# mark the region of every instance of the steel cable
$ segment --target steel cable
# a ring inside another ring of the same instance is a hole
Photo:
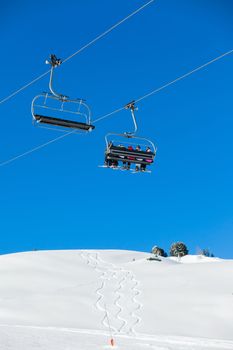
[[[63,64],[64,63],[68,61],[75,56],[96,42],[105,36],[127,20],[132,17],[138,13],[153,2],[156,0],[150,0],[150,1],[143,5],[115,24],[107,30],[102,33],[78,50],[63,60]],[[36,82],[41,79],[45,76],[50,73],[50,69],[39,76],[15,91],[8,96],[0,100],[0,104],[2,104],[10,99]]]
[[[185,78],[198,71],[211,64],[232,53],[233,53],[233,49],[217,57],[198,67],[179,77],[154,90],[138,98],[135,102],[139,102],[148,97],[156,93],[177,82]],[[3,162],[0,165],[1,166],[8,164],[18,159],[42,148],[65,137],[75,133],[75,131],[71,131],[73,132],[66,132],[66,134],[51,140],[34,148],[30,150]],[[93,123],[96,123],[119,112],[120,111],[124,110],[124,107],[121,107],[107,114],[100,117],[93,121]]]

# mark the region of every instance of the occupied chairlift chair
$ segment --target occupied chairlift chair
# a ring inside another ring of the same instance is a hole
[[[105,158],[105,167],[119,168],[122,169],[122,167],[117,167],[116,165],[120,160],[124,164],[128,163],[130,165],[133,163],[141,166],[141,170],[142,169],[149,165],[153,164],[157,149],[152,141],[148,139],[136,136],[137,129],[137,125],[135,115],[135,111],[136,109],[134,100],[125,106],[125,109],[130,109],[134,125],[134,132],[125,132],[124,134],[108,133],[105,138],[106,145]],[[141,150],[135,150],[137,149],[129,150],[127,146],[132,146],[132,138],[134,145],[140,145]],[[118,137],[117,141],[118,145],[114,145],[115,140],[113,140],[116,135]],[[142,150],[144,148],[142,147],[150,149],[150,151]],[[130,169],[125,166],[124,169]]]
[[[67,96],[61,94],[57,94],[52,87],[53,79],[54,68],[60,66],[62,62],[54,55],[50,55],[50,61],[47,60],[46,63],[51,65],[50,77],[49,85],[50,93],[43,93],[35,97],[32,102],[31,109],[32,114],[33,118],[33,122],[35,125],[46,124],[53,127],[64,128],[68,128],[81,131],[88,132],[92,131],[95,127],[91,123],[90,115],[91,115],[89,107],[83,99],[71,99]],[[73,118],[77,118],[83,120],[83,121],[76,120]],[[45,114],[46,109],[50,115]],[[65,114],[66,118],[63,117]]]

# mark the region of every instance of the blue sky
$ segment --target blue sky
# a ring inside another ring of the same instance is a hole
[[[0,168],[0,217],[0,253],[39,249],[79,249],[83,248],[122,249],[149,251],[153,245],[159,245],[168,251],[171,244],[176,241],[184,241],[192,254],[198,247],[208,248],[219,257],[232,258],[233,233],[233,170],[232,157],[233,147],[232,130],[233,126],[232,85],[233,55],[230,55],[187,78],[140,102],[137,113],[139,130],[138,135],[149,138],[157,144],[158,151],[152,174],[133,175],[128,173],[98,168],[103,162],[105,134],[110,131],[123,132],[129,129],[131,121],[127,112],[123,111],[97,123],[95,131],[87,136],[72,135],[27,156]],[[163,0],[158,0],[105,37],[57,69],[54,83],[58,91],[70,96],[86,98],[92,110],[93,120],[110,112],[193,69],[233,48],[232,39],[233,26],[232,21],[233,6],[231,0]],[[1,60],[0,71],[1,77],[0,100],[48,69],[44,62],[51,52],[64,59],[146,2],[141,1],[105,0],[98,1],[90,0],[58,2],[52,1],[32,2],[24,0],[1,3]],[[32,127],[30,111],[31,100],[37,94],[48,89],[48,76],[0,106],[1,124],[0,136],[0,163],[60,135],[61,133]]]

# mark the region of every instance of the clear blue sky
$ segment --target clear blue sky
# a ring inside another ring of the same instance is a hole
[[[98,168],[103,162],[105,134],[110,131],[127,131],[130,124],[129,114],[124,111],[98,123],[94,132],[86,136],[73,135],[0,168],[0,234],[0,253],[39,249],[53,249],[110,248],[149,251],[153,245],[158,245],[167,250],[174,241],[184,241],[192,254],[196,252],[196,247],[208,248],[219,257],[232,258],[233,236],[233,140],[232,136],[233,122],[232,88],[233,76],[233,54],[217,62],[187,78],[140,102],[138,113],[139,134],[155,141],[158,151],[152,174],[131,175],[127,173]],[[233,32],[233,5],[231,0],[158,0],[104,38],[56,70],[55,86],[58,91],[71,96],[86,98],[91,106],[94,119],[114,110],[223,53],[233,48],[232,36]],[[51,52],[61,58],[65,58],[144,3],[140,0],[100,0],[39,1],[16,0],[12,2],[1,1],[0,29],[1,33],[0,100],[48,69],[44,62]],[[48,76],[0,106],[1,125],[0,132],[0,163],[60,135],[60,133],[32,127],[30,111],[31,100],[38,93],[48,89]]]

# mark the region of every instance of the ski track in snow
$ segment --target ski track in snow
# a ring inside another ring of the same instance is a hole
[[[100,291],[104,290],[104,288],[106,284],[106,280],[109,280],[109,277],[107,277],[107,272],[109,271],[102,271],[96,266],[98,266],[97,261],[97,256],[95,259],[94,256],[89,253],[88,252],[85,256],[82,252],[81,257],[85,259],[86,258],[87,263],[90,267],[94,268],[97,273],[101,273],[100,278],[102,279],[101,284],[95,291],[96,295],[97,295],[97,299],[95,303],[95,308],[103,313],[104,313],[104,317],[102,318],[101,323],[104,327],[109,328],[109,326],[107,322],[107,316],[106,311],[104,306],[103,308],[101,301],[104,300],[104,294]],[[115,328],[110,325],[111,330],[115,332],[117,331],[116,328]]]
[[[134,287],[133,285],[132,290],[134,293],[134,295],[132,297],[132,302],[136,305],[136,309],[131,312],[132,317],[135,319],[136,319],[132,326],[131,325],[131,330],[134,334],[135,332],[134,327],[142,321],[141,317],[138,316],[135,312],[141,309],[143,305],[137,300],[136,299],[137,296],[141,294],[141,291],[137,288],[139,284],[139,283],[135,278],[133,274],[132,273],[131,279],[134,283]]]
[[[137,301],[136,302],[135,296],[141,294],[137,288],[135,287],[139,285],[139,283],[134,276],[131,271],[125,269],[120,267],[120,268],[115,265],[111,263],[107,263],[113,268],[119,271],[120,275],[121,274],[123,273],[123,277],[118,283],[118,287],[115,291],[115,294],[119,294],[118,295],[115,300],[115,305],[116,303],[119,307],[119,312],[114,316],[118,318],[118,319],[122,321],[122,324],[118,330],[120,333],[124,331],[125,333],[132,334],[136,334],[136,332],[134,328],[133,327],[141,321],[141,318],[135,314],[135,310],[136,311],[142,308],[142,304]],[[121,314],[125,311],[119,302],[121,298],[128,294],[133,294],[133,296],[131,296],[131,300],[135,307],[134,309],[129,311],[127,317],[128,315],[127,319],[125,319],[121,316],[119,315]],[[123,292],[123,287],[127,282],[131,282],[131,281],[135,282],[135,286],[131,287],[129,293]],[[108,264],[98,256],[98,258],[104,265]],[[132,316],[135,320],[136,317],[136,321],[132,323]]]
[[[135,326],[141,322],[141,318],[136,313],[144,306],[135,298],[142,293],[138,288],[139,284],[132,272],[121,267],[119,267],[111,263],[108,263],[101,258],[98,253],[92,253],[88,252],[87,254],[81,253],[81,256],[90,267],[94,268],[97,273],[100,274],[101,283],[96,290],[97,300],[94,307],[104,314],[101,324],[106,328],[110,328],[107,319],[107,313],[110,320],[111,320],[110,325],[111,330],[116,334],[127,334],[136,335]],[[107,298],[105,294],[108,286],[107,287],[108,282],[111,283],[117,284],[116,288],[111,287],[111,293],[115,296],[112,304],[107,304],[105,301]],[[123,307],[121,302],[123,298],[128,298],[130,299],[133,306],[129,310]],[[109,311],[113,306],[118,309],[115,313]],[[130,288],[127,286],[130,285]]]
[[[114,299],[114,303],[119,309],[119,310],[115,315],[116,318],[122,322],[121,326],[118,328],[118,332],[122,332],[121,331],[127,324],[127,320],[126,320],[119,315],[122,313],[123,309],[119,303],[119,302],[122,297],[122,293],[120,291],[122,288],[122,284],[126,279],[125,275],[118,283],[119,284],[117,288],[114,292],[117,296],[115,300]]]

